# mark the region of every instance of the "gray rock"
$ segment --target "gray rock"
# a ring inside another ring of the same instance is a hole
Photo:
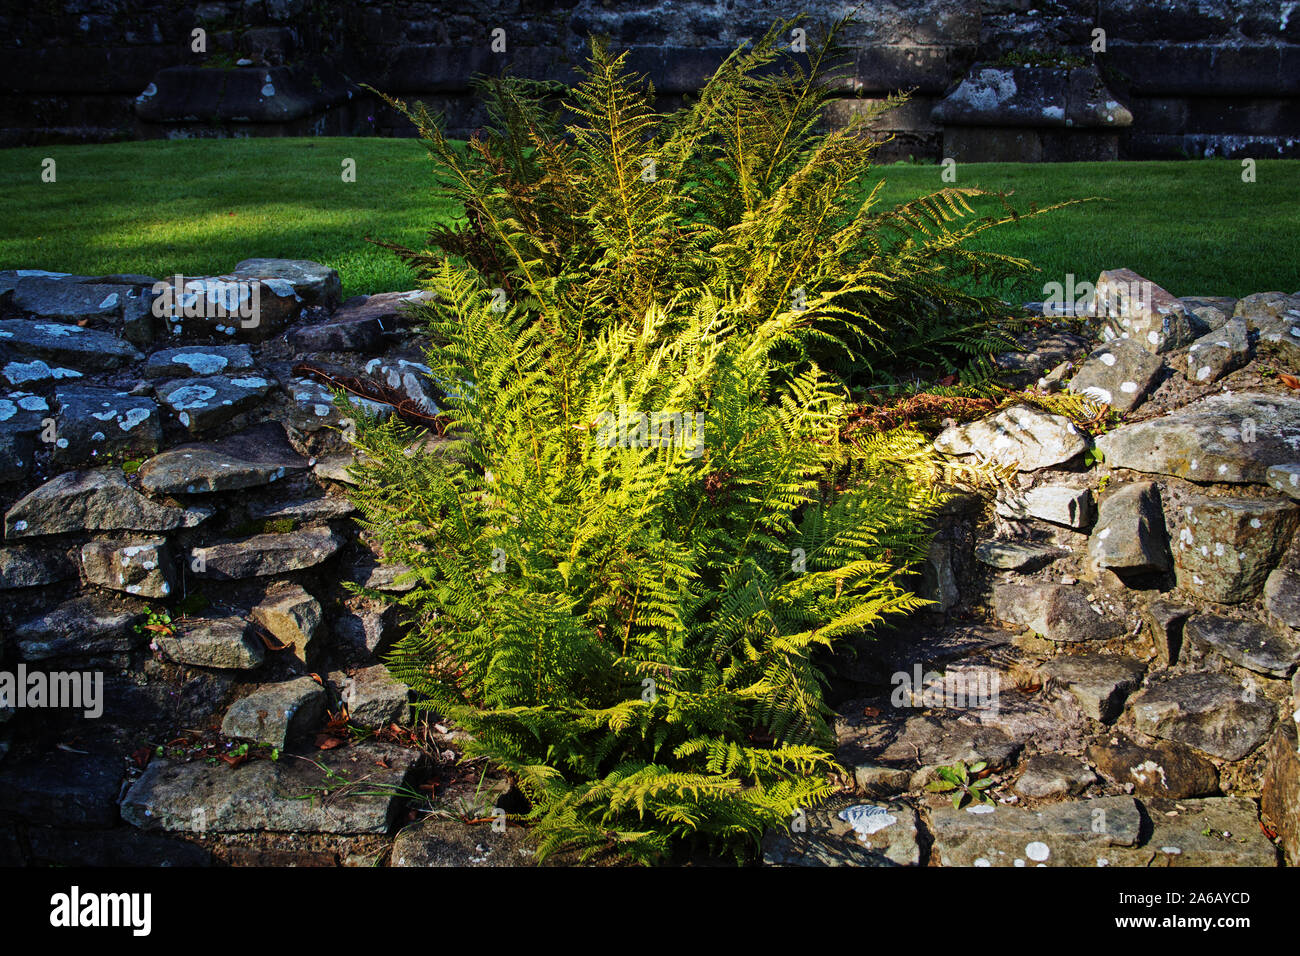
[[[1260,830],[1257,810],[1253,801],[1239,797],[1180,799],[1176,808],[1153,807],[1151,817],[1153,828],[1151,835],[1140,847],[1118,853],[1111,865],[1153,867],[1277,867],[1277,851]]]
[[[1023,796],[1037,799],[1053,797],[1076,796],[1097,781],[1096,775],[1076,758],[1064,754],[1050,753],[1036,755],[1028,760],[1014,786],[1015,791]]]
[[[1017,626],[1030,629],[1052,641],[1065,643],[1095,640],[1106,640],[1122,635],[1126,630],[1125,622],[1098,605],[1094,607],[1081,589],[1073,586],[1040,582],[999,582],[994,583],[991,608],[999,619]]]
[[[192,433],[202,432],[229,420],[238,414],[258,405],[272,388],[270,380],[255,371],[242,376],[211,375],[198,379],[177,379],[158,386],[156,392],[160,402],[173,410],[181,424]]]
[[[222,618],[190,618],[176,623],[174,635],[155,635],[153,642],[168,659],[176,663],[204,667],[235,670],[248,670],[261,666],[265,657],[265,646],[252,633],[248,622],[241,618],[231,616]]]
[[[985,541],[975,546],[975,556],[982,563],[995,568],[1025,572],[1031,572],[1045,567],[1061,557],[1069,553],[1069,549],[1056,546],[1035,544],[1026,542],[1004,541]]]
[[[326,521],[346,517],[355,513],[357,509],[349,499],[339,496],[324,495],[318,497],[302,498],[279,502],[255,502],[250,504],[248,509],[249,517],[258,520],[291,520],[301,522]],[[305,461],[302,466],[307,467]]]
[[[320,458],[312,468],[314,475],[320,479],[350,485],[356,485],[357,481],[349,472],[349,468],[357,462],[357,455],[351,452]]]
[[[289,741],[303,738],[318,728],[324,715],[327,701],[325,689],[310,677],[302,677],[280,683],[263,685],[230,706],[222,722],[222,733],[226,736],[251,740],[283,749]]]
[[[819,807],[809,810],[788,830],[768,830],[762,841],[763,863],[768,866],[829,867],[844,866],[917,866],[920,861],[917,814],[911,807],[899,804],[865,804],[846,797],[836,797]]]
[[[1283,628],[1300,629],[1300,570],[1284,565],[1271,572],[1266,580],[1263,595],[1265,609],[1273,622]]]
[[[312,261],[268,258],[245,259],[238,263],[233,273],[236,277],[247,279],[262,279],[268,285],[278,282],[286,283],[296,297],[305,304],[332,307],[338,304],[341,296],[341,281],[337,271]]]
[[[349,834],[385,833],[394,822],[403,789],[420,756],[415,750],[370,742],[311,754],[308,761],[284,756],[278,761],[252,760],[235,767],[203,762],[181,763],[155,759],[126,794],[121,810],[123,820],[142,829],[202,834],[211,833],[271,832]]]
[[[117,821],[116,801],[127,766],[120,757],[94,754],[78,754],[52,749],[35,759],[6,763],[0,777],[0,805],[7,817],[31,824],[79,828],[111,826]]]
[[[0,424],[0,483],[24,481],[31,467],[35,449],[34,433],[28,430],[16,429]]]
[[[280,642],[291,646],[294,656],[305,664],[314,663],[318,652],[312,641],[321,633],[323,613],[320,603],[300,585],[282,582],[273,586],[252,612],[252,619],[267,630]]]
[[[1179,297],[1187,313],[1194,330],[1204,334],[1220,328],[1229,321],[1234,312],[1237,300],[1230,297]]]
[[[398,624],[399,608],[395,605],[384,605],[380,610],[345,610],[332,620],[332,631],[338,642],[359,654],[379,655],[388,651],[400,636]]]
[[[157,504],[132,489],[119,469],[109,468],[69,472],[48,481],[14,504],[5,515],[5,533],[8,538],[27,537],[77,531],[113,530],[164,531],[193,527],[212,515],[211,509],[201,508],[183,509]]]
[[[1186,744],[1210,755],[1228,760],[1239,760],[1251,753],[1264,741],[1274,722],[1276,708],[1266,700],[1258,699],[1254,690],[1218,673],[1192,672],[1178,675],[1163,674],[1156,677],[1132,701],[1130,707],[1135,727],[1140,732]]]
[[[1273,361],[1279,360],[1284,367],[1294,371],[1300,366],[1300,316],[1287,315],[1277,319],[1248,319],[1248,326],[1256,332],[1258,340],[1258,350],[1261,356]]]
[[[1093,519],[1093,500],[1091,490],[1086,488],[1074,488],[1062,485],[1041,485],[1021,493],[999,494],[995,509],[1000,516],[1021,520],[1035,518],[1077,529],[1087,527]]]
[[[347,568],[348,579],[366,588],[393,593],[405,593],[413,589],[416,585],[412,570],[408,565],[395,563],[382,563],[374,553],[364,553]]]
[[[144,463],[138,472],[142,488],[152,494],[191,494],[226,491],[270,484],[286,476],[304,472],[309,466],[287,441],[283,428],[279,423],[269,422],[213,443],[184,444],[163,452]]]
[[[1078,655],[1060,655],[1047,661],[1041,668],[1044,673],[1069,690],[1086,716],[1109,724],[1119,716],[1128,697],[1139,688],[1146,669],[1144,664],[1134,659],[1109,655],[1082,654]]]
[[[143,369],[145,377],[151,379],[176,379],[194,376],[208,376],[248,370],[254,368],[254,360],[249,346],[245,344],[216,346],[194,346],[163,349],[150,355]]]
[[[884,797],[905,793],[911,786],[912,773],[907,770],[867,764],[860,764],[854,768],[854,779],[857,786],[868,797]]]
[[[145,605],[130,599],[113,598],[97,593],[90,593],[61,603],[50,610],[16,621],[12,632],[22,659],[29,662],[61,658],[83,658],[127,653],[144,643],[144,639],[131,630],[131,625],[145,614]]]
[[[1094,401],[1106,404],[1121,412],[1127,412],[1137,407],[1157,383],[1165,367],[1163,360],[1134,341],[1122,339],[1098,347],[1086,358],[1067,388]]]
[[[156,404],[147,397],[130,395],[116,390],[77,385],[59,387],[56,392],[56,429],[52,460],[56,465],[67,467],[110,458],[153,454],[162,440],[162,430]]]
[[[1242,319],[1234,319],[1227,322],[1220,328],[1198,339],[1189,346],[1184,375],[1189,381],[1201,384],[1209,384],[1217,381],[1229,373],[1245,365],[1250,360],[1250,346],[1247,325]]]
[[[935,441],[935,448],[942,453],[957,455],[979,454],[1003,464],[1013,464],[1021,471],[1031,471],[1064,463],[1087,449],[1087,442],[1075,426],[1065,417],[1045,412],[1027,405],[1014,405],[982,420],[946,429]]]
[[[1194,336],[1185,308],[1181,302],[1161,287],[1128,269],[1103,271],[1095,285],[1094,314],[1105,320],[1101,337],[1106,340],[1129,340],[1154,353],[1161,353],[1180,348],[1193,340]]]
[[[1185,621],[1196,610],[1191,606],[1163,599],[1155,599],[1143,605],[1142,614],[1156,648],[1158,661],[1164,667],[1172,666],[1178,661],[1180,652]]]
[[[1136,743],[1123,735],[1116,735],[1088,746],[1087,756],[1102,774],[1118,784],[1133,784],[1133,792],[1142,797],[1177,799],[1214,795],[1219,789],[1219,772],[1212,762],[1185,745],[1165,740],[1158,740],[1149,745]]]
[[[1268,466],[1296,462],[1295,446],[1300,440],[1300,398],[1247,393],[1213,395],[1166,416],[1121,427],[1098,438],[1096,444],[1111,467],[1181,477],[1195,482],[1265,483]]]
[[[61,550],[39,548],[29,545],[13,546],[0,549],[0,590],[36,587],[76,577],[76,564]]]
[[[947,612],[960,602],[960,592],[952,559],[952,546],[950,541],[937,538],[931,540],[927,547],[927,554],[921,568],[921,582],[917,592],[918,596],[933,603],[930,609],[940,612]],[[415,581],[409,581],[410,587],[414,587]],[[392,568],[381,564],[380,568]]]
[[[958,761],[969,763],[983,760],[995,769],[1008,766],[1021,749],[1021,745],[996,728],[961,722],[955,718],[916,715],[908,716],[900,722],[889,722],[876,719],[864,721],[843,713],[835,722],[838,743],[837,758],[846,767],[870,766],[909,770],[913,774],[912,786],[922,785],[929,780],[935,767],[950,765]]]
[[[442,399],[440,391],[431,379],[431,369],[422,363],[400,358],[372,358],[364,366],[365,374],[381,379],[391,388],[406,395],[422,412],[435,415],[440,412],[439,403]]]
[[[329,388],[319,381],[302,377],[295,377],[288,380],[287,389],[294,402],[289,414],[289,423],[302,431],[315,432],[329,428],[338,429],[345,428],[345,422],[360,415],[383,420],[393,413],[391,406],[354,396],[348,396],[348,404],[352,410],[346,412],[337,405]]]
[[[336,675],[336,683],[340,689],[340,697],[346,706],[350,723],[367,728],[385,728],[391,723],[407,724],[412,713],[408,701],[410,689],[407,685],[395,679],[384,664],[378,664],[358,669],[349,674]]]
[[[1178,586],[1204,599],[1224,603],[1235,603],[1252,599],[1259,594],[1269,573],[1276,565],[1300,522],[1300,508],[1287,499],[1212,498],[1194,495],[1186,500],[1179,514],[1178,542],[1174,550]]]
[[[281,574],[318,565],[333,556],[344,543],[343,535],[327,527],[310,527],[281,534],[262,534],[192,549],[191,569],[196,576],[220,580],[230,580]]]
[[[551,859],[539,864],[527,830],[516,826],[499,831],[488,823],[468,825],[458,820],[429,817],[400,831],[394,841],[390,857],[390,866],[403,868],[424,867],[455,867],[460,868],[542,866],[565,865],[559,861]]]
[[[88,542],[81,548],[81,563],[87,579],[92,584],[138,596],[153,598],[167,598],[173,593],[175,586],[175,558],[165,538],[154,538],[121,545],[101,540]]]
[[[1266,675],[1284,678],[1289,676],[1300,662],[1300,645],[1254,621],[1233,619],[1213,614],[1196,614],[1187,621],[1184,631],[1184,647],[1199,657],[1216,654],[1244,668]]]
[[[1131,847],[1138,844],[1141,820],[1138,804],[1130,797],[1106,797],[1051,804],[1035,810],[999,805],[994,808],[955,809],[947,805],[931,810],[931,824],[934,835],[933,855],[944,866],[1098,866],[1109,860],[1117,847]]]
[[[1097,567],[1138,574],[1168,570],[1170,566],[1168,539],[1158,486],[1151,482],[1136,482],[1118,487],[1100,502],[1097,521],[1088,543],[1089,556]]]
[[[1300,296],[1286,294],[1279,292],[1263,292],[1249,295],[1237,301],[1232,315],[1253,322],[1284,318],[1293,310],[1300,310]]]
[[[83,373],[74,369],[65,368],[57,364],[52,366],[42,359],[11,359],[0,366],[0,382],[13,387],[29,387],[42,386],[66,380],[75,380],[83,377]]]
[[[1270,466],[1266,473],[1266,481],[1269,486],[1287,495],[1293,499],[1300,499],[1300,462]]]
[[[141,360],[143,356],[129,343],[109,333],[68,324],[14,319],[0,322],[0,350],[7,356],[20,355],[39,359],[80,370],[109,370]]]
[[[218,337],[241,342],[262,342],[278,334],[288,322],[300,317],[304,311],[301,299],[287,282],[274,279],[265,281],[227,275],[183,279],[184,288],[177,293],[174,281],[162,289],[159,299],[152,304],[173,335],[193,337]]]
[[[1280,721],[1268,745],[1262,787],[1261,807],[1275,825],[1287,864],[1291,866],[1300,865],[1300,743],[1297,736],[1300,722],[1293,719]],[[1300,708],[1300,690],[1293,701]]]
[[[299,352],[372,351],[378,349],[386,336],[393,334],[409,322],[406,309],[432,299],[432,293],[417,290],[410,292],[394,292],[358,297],[343,304],[326,323],[310,326],[298,326],[289,333],[290,345]]]

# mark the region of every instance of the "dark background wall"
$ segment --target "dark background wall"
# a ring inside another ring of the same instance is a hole
[[[472,73],[511,70],[538,78],[571,80],[590,34],[608,34],[669,100],[693,91],[738,41],[763,33],[773,20],[798,12],[804,3],[729,0],[646,3],[599,0],[369,3],[322,0],[255,0],[172,4],[157,0],[31,0],[0,13],[0,145],[202,135],[410,134],[404,122],[359,88],[360,82],[443,109],[453,130],[466,133],[482,122],[466,88]],[[944,156],[944,128],[930,112],[977,65],[1020,51],[1084,58],[1134,119],[1127,129],[1113,130],[1120,156],[1300,155],[1300,0],[865,0],[848,38],[854,51],[836,116],[902,88],[915,92],[912,101],[883,124],[897,135],[895,155]],[[838,16],[857,4],[828,3],[815,6],[812,23]],[[191,52],[191,31],[199,26],[207,32],[207,53]],[[505,29],[506,53],[493,53],[491,30]],[[1105,30],[1106,52],[1091,50],[1095,28]]]

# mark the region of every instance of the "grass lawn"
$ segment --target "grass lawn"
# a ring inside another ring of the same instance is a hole
[[[38,268],[84,274],[212,275],[227,271],[245,257],[311,258],[339,269],[346,295],[412,288],[415,278],[389,253],[364,241],[365,236],[418,246],[431,223],[455,210],[432,189],[429,159],[415,140],[320,138],[166,141],[0,150],[0,268]],[[1042,299],[1042,285],[1074,273],[1077,282],[1093,281],[1103,268],[1130,267],[1178,295],[1242,295],[1257,291],[1300,289],[1300,161],[1259,160],[1254,184],[1241,182],[1241,164],[1227,159],[1189,162],[1044,164],[970,164],[957,167],[957,184],[1013,191],[1017,209],[1075,198],[1101,197],[1108,201],[1078,205],[989,233],[982,246],[1028,258],[1043,274],[1006,293],[1012,299]],[[940,165],[895,165],[878,167],[887,184],[882,197],[890,205],[942,187]],[[41,182],[42,159],[57,162],[57,182]],[[343,183],[340,173],[345,157],[356,161],[356,182]]]

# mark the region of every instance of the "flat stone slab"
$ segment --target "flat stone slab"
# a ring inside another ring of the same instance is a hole
[[[165,538],[153,538],[122,544],[101,540],[88,542],[81,548],[81,564],[89,583],[138,596],[152,598],[166,598],[172,594],[176,584],[174,574],[175,558]]]
[[[181,424],[193,433],[208,430],[259,404],[274,385],[269,379],[255,371],[241,376],[210,375],[199,379],[177,379],[158,386],[156,392],[160,402],[174,411]]]
[[[1126,631],[1126,622],[1090,601],[1081,587],[1034,581],[1000,581],[993,584],[992,607],[999,620],[1028,629],[1054,642],[1067,643],[1108,639],[1120,636]]]
[[[1109,865],[1153,867],[1274,867],[1278,865],[1276,849],[1260,830],[1257,807],[1252,800],[1239,797],[1184,799],[1174,804],[1163,801],[1148,808],[1153,826],[1152,834],[1140,847],[1119,851]]]
[[[345,542],[341,534],[327,527],[311,527],[282,534],[262,534],[192,549],[191,570],[196,576],[218,580],[231,580],[281,574],[318,565],[333,556]]]
[[[309,463],[290,446],[280,423],[269,422],[213,443],[194,443],[181,445],[163,452],[144,463],[138,472],[142,488],[152,494],[192,494],[226,491],[270,484],[286,476],[306,471]]]
[[[341,280],[337,271],[314,261],[267,258],[254,258],[241,261],[236,265],[233,275],[240,278],[260,278],[269,285],[276,282],[285,283],[295,296],[305,304],[329,307],[337,304],[341,296]]]
[[[84,827],[111,826],[117,821],[116,801],[127,764],[119,757],[107,755],[77,754],[59,750],[53,750],[35,759],[19,763],[5,762],[0,773],[0,818],[47,826]]]
[[[1288,677],[1300,663],[1300,646],[1289,638],[1255,621],[1234,619],[1214,614],[1198,614],[1189,618],[1184,627],[1184,648],[1199,656],[1216,654],[1244,668],[1266,675],[1283,678]]]
[[[184,764],[155,758],[125,796],[121,807],[122,819],[142,829],[192,833],[283,832],[345,834],[386,833],[393,824],[400,793],[420,755],[416,751],[368,741],[348,747],[308,754],[310,761],[283,754],[278,761],[252,760],[234,768],[200,762]]]
[[[1228,760],[1239,760],[1250,754],[1265,740],[1275,720],[1275,705],[1257,696],[1253,689],[1220,673],[1193,672],[1179,675],[1160,674],[1129,703],[1134,725],[1139,732],[1185,744],[1210,755]]]
[[[1024,542],[996,540],[979,543],[975,549],[975,556],[982,563],[994,568],[1027,572],[1038,570],[1069,553],[1069,549],[1057,546],[1043,545]]]
[[[1037,754],[1029,759],[1014,785],[1015,791],[1024,796],[1037,799],[1078,795],[1098,780],[1096,775],[1077,758],[1058,753]]]
[[[378,349],[386,336],[397,331],[409,321],[403,314],[409,307],[433,299],[432,294],[421,290],[408,292],[395,292],[357,297],[346,302],[337,310],[328,322],[317,325],[296,327],[289,334],[290,345],[296,350],[302,352],[369,351]]]
[[[943,453],[957,455],[979,454],[1003,464],[1014,465],[1021,471],[1032,471],[1064,463],[1087,449],[1087,442],[1077,428],[1066,417],[1045,412],[1027,405],[1015,405],[979,421],[948,428],[936,438],[934,448]]]
[[[1267,483],[1267,470],[1272,465],[1296,463],[1300,453],[1300,398],[1253,393],[1211,395],[1163,417],[1121,427],[1098,438],[1096,444],[1111,467],[1179,477],[1196,482]]]
[[[488,823],[469,825],[458,820],[429,817],[400,831],[394,841],[390,857],[390,866],[406,868],[441,867],[471,868],[528,867],[537,866],[550,867],[570,865],[571,861],[559,854],[541,863],[537,862],[529,831],[519,826],[508,826],[503,830],[495,829]]]
[[[37,661],[61,658],[79,658],[126,653],[143,644],[145,640],[131,631],[131,625],[143,617],[146,606],[130,598],[114,598],[91,592],[64,602],[49,610],[16,622],[12,633],[23,661]]]
[[[920,861],[917,814],[911,807],[895,803],[875,804],[845,797],[836,797],[822,805],[807,811],[791,831],[769,829],[762,841],[763,865],[784,867],[889,866],[917,866]]]
[[[0,591],[41,586],[76,577],[77,571],[76,565],[63,550],[41,548],[29,545],[0,548]]]
[[[151,354],[143,368],[144,377],[151,379],[173,379],[194,376],[208,376],[249,370],[255,367],[250,347],[244,344],[215,346],[196,346],[162,349]]]
[[[196,526],[214,513],[208,508],[176,508],[153,502],[130,487],[120,469],[109,467],[101,469],[67,472],[45,483],[14,504],[5,515],[5,535],[9,539],[78,531],[113,530],[166,531]]]
[[[1081,530],[1091,524],[1094,512],[1093,497],[1090,489],[1048,484],[1038,486],[1022,493],[999,494],[996,504],[996,510],[999,515],[1019,520],[1039,519]]]
[[[1104,345],[1094,350],[1083,363],[1068,386],[1069,390],[1123,412],[1131,411],[1141,403],[1154,387],[1165,367],[1163,360],[1135,342],[1121,339]]]
[[[1102,774],[1119,784],[1132,784],[1136,795],[1144,797],[1177,799],[1215,795],[1219,789],[1219,772],[1212,762],[1188,746],[1167,740],[1157,740],[1149,745],[1137,743],[1120,733],[1091,744],[1087,749],[1087,756]]]
[[[968,806],[959,810],[947,805],[931,810],[930,818],[934,839],[932,853],[943,866],[1020,867],[1052,866],[1093,867],[1106,864],[1116,847],[1132,847],[1138,843],[1142,818],[1136,801],[1129,797],[1106,797],[1057,803],[1031,810],[1008,806]]]
[[[15,358],[4,361],[0,368],[0,383],[13,387],[34,387],[67,380],[75,380],[84,377],[82,372],[56,364],[52,365],[41,359],[24,360]]]
[[[221,669],[246,670],[258,668],[265,660],[265,646],[253,633],[248,622],[241,617],[230,616],[221,618],[191,618],[176,622],[174,635],[154,635],[153,642],[166,658],[176,663]]]
[[[74,324],[82,321],[108,323],[121,318],[127,298],[138,298],[140,293],[136,285],[69,281],[69,278],[51,277],[26,277],[17,280],[13,292],[12,304],[14,308],[33,317]]]
[[[77,385],[58,387],[56,394],[56,429],[52,460],[57,465],[68,467],[116,457],[120,458],[152,454],[162,441],[162,429],[157,406],[153,400],[144,396],[133,396],[117,390]]]
[[[324,495],[319,497],[297,498],[286,501],[262,501],[250,503],[248,511],[250,517],[259,520],[290,520],[302,522],[326,521],[345,517],[356,513],[356,507],[349,499],[340,496]]]
[[[1042,672],[1067,688],[1077,701],[1084,714],[1092,719],[1108,723],[1119,716],[1128,697],[1139,688],[1146,669],[1143,663],[1134,659],[1111,655],[1090,654],[1068,655],[1057,655],[1042,665]]]
[[[1251,352],[1248,329],[1245,321],[1233,318],[1217,329],[1199,338],[1190,345],[1183,373],[1189,381],[1199,384],[1211,384],[1249,362]]]
[[[143,359],[142,354],[128,342],[109,333],[70,324],[15,319],[0,321],[0,357],[5,363],[15,355],[41,359],[78,370],[105,370],[118,368]]]
[[[291,741],[305,736],[318,728],[324,716],[327,700],[326,690],[310,677],[301,677],[290,681],[263,685],[231,705],[222,721],[222,733],[227,736],[252,740],[282,749]]]
[[[970,763],[982,760],[995,768],[1009,765],[1022,747],[996,728],[964,723],[956,719],[916,715],[897,721],[884,721],[878,718],[860,718],[844,712],[836,721],[837,759],[849,767],[864,765],[906,769],[924,778],[932,768],[960,761]]]
[[[405,724],[409,722],[411,712],[408,700],[410,690],[408,686],[395,678],[382,663],[358,669],[349,674],[338,674],[336,680],[341,698],[347,709],[349,721],[358,726],[370,728],[383,728],[394,722]]]

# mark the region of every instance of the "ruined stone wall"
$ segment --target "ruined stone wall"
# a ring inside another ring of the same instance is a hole
[[[452,130],[465,133],[482,122],[468,94],[470,76],[507,67],[532,77],[571,81],[589,35],[603,34],[630,51],[630,65],[649,74],[666,99],[692,93],[732,47],[802,7],[786,0],[654,3],[583,0],[546,4],[521,0],[497,0],[469,5],[428,2],[365,4],[308,0],[233,0],[184,6],[151,0],[84,0],[68,3],[36,2],[0,15],[0,144],[197,135],[410,134],[410,128],[358,88],[362,82],[408,98],[422,98],[446,112]],[[841,81],[846,97],[835,115],[857,108],[851,96],[874,100],[898,90],[912,90],[913,100],[883,125],[900,136],[892,152],[936,158],[944,154],[944,127],[961,128],[961,117],[936,120],[931,112],[979,65],[1026,49],[1054,58],[1081,57],[1132,116],[1132,126],[1114,131],[1120,156],[1293,155],[1300,146],[1300,18],[1288,0],[876,0],[864,4],[848,37],[853,57]],[[817,19],[838,16],[855,5],[831,3],[816,10]],[[206,52],[192,51],[194,29],[206,30]],[[974,127],[1015,128],[1014,122],[980,120]]]

